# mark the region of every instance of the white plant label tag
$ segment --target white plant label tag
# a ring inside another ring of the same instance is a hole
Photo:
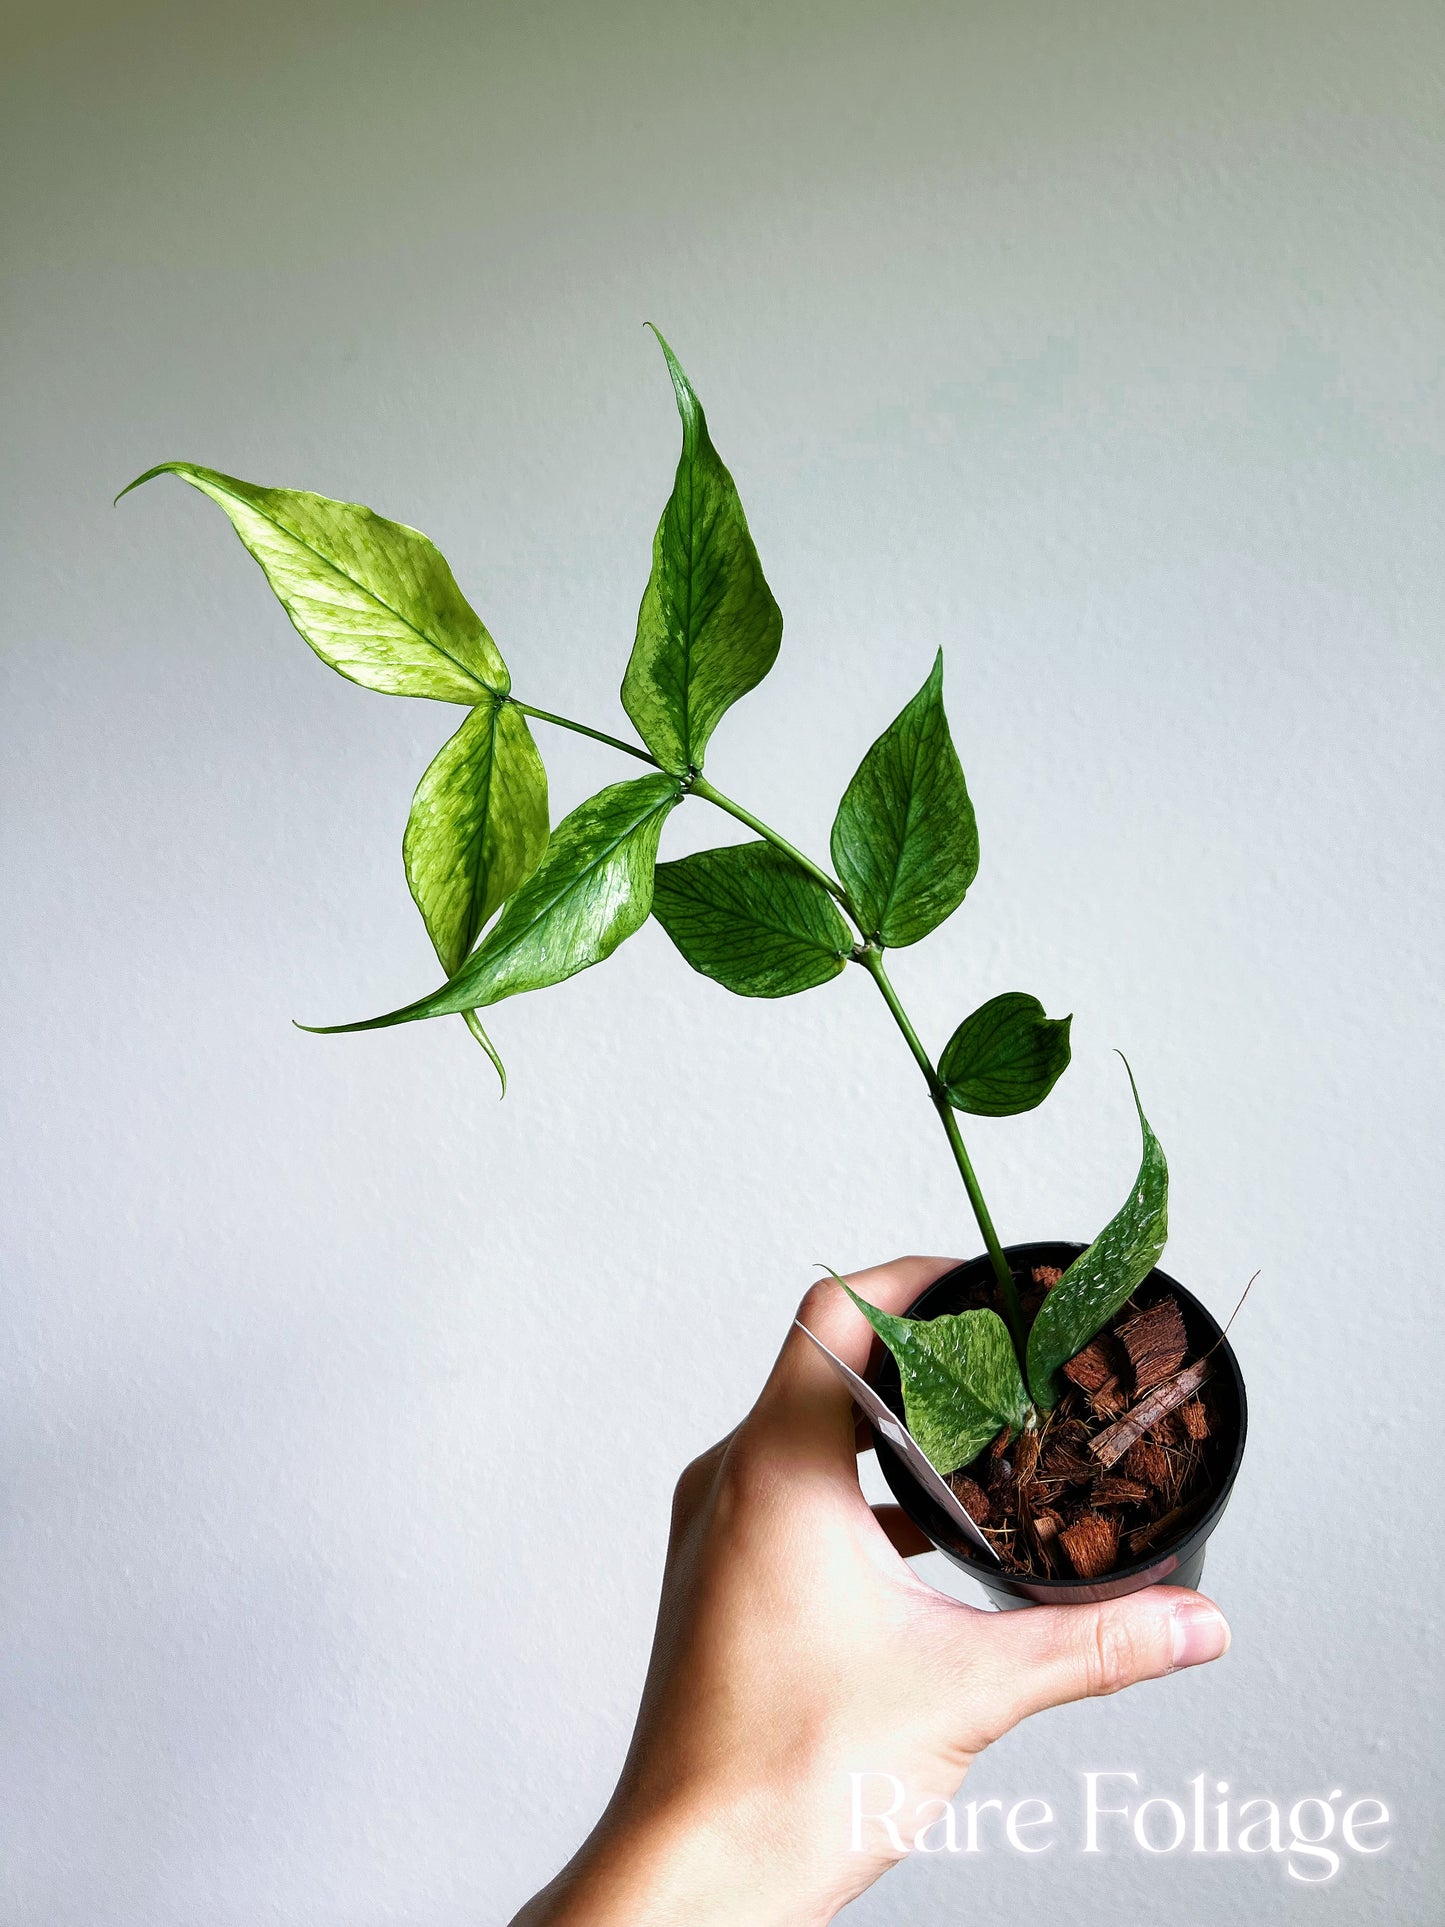
[[[998,1554],[946,1481],[941,1477],[904,1424],[869,1384],[841,1360],[798,1319],[794,1323],[829,1362],[862,1411],[900,1456],[931,1498],[977,1549],[995,1564],[1002,1564]]]

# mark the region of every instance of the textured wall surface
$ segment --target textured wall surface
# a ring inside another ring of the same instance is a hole
[[[455,1021],[327,1040],[291,1028],[386,1009],[436,981],[398,861],[408,795],[456,713],[353,689],[309,656],[214,508],[172,483],[109,506],[116,487],[167,456],[366,501],[433,534],[497,636],[527,700],[610,723],[678,431],[647,318],[664,327],[699,385],[788,623],[777,670],[717,731],[713,777],[817,850],[854,762],[945,646],[951,716],[980,817],[984,864],[967,906],[895,974],[933,1044],[985,995],[1020,986],[1075,1014],[1075,1064],[1043,1112],[974,1129],[976,1159],[1005,1237],[1092,1235],[1119,1201],[1138,1147],[1116,1046],[1127,1048],[1175,1174],[1169,1266],[1221,1312],[1263,1271],[1235,1339],[1254,1398],[1250,1457],[1206,1574],[1236,1634],[1223,1666],[1031,1723],[978,1766],[971,1792],[1077,1803],[1081,1770],[1125,1767],[1165,1794],[1204,1768],[1246,1795],[1379,1794],[1397,1814],[1390,1851],[1309,1892],[1277,1860],[1054,1854],[916,1861],[854,1908],[858,1923],[1009,1919],[1426,1921],[1443,1577],[1433,1517],[1439,1399],[1441,799],[1441,11],[1428,3],[797,4],[66,6],[4,11],[3,194],[6,1171],[0,1413],[0,1919],[6,1927],[340,1927],[500,1923],[590,1825],[621,1758],[646,1650],[673,1474],[748,1403],[813,1267],[978,1242],[914,1075],[860,973],[781,1005],[737,1001],[686,970],[654,924],[604,969],[496,1013],[509,1098]],[[618,771],[610,752],[548,734],[556,814]],[[718,838],[698,804],[669,832],[672,851]]]

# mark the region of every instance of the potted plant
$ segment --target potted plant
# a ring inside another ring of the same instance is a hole
[[[660,519],[621,696],[636,743],[518,699],[497,646],[428,538],[357,504],[247,483],[186,461],[161,463],[129,486],[171,472],[223,508],[308,645],[342,676],[382,693],[454,702],[466,715],[419,780],[402,840],[406,875],[446,980],[403,1008],[326,1031],[364,1030],[446,1015],[461,1016],[506,1085],[501,1059],[478,1014],[512,995],[551,986],[608,957],[653,914],[692,967],[739,996],[782,997],[821,987],[852,964],[866,971],[918,1068],[983,1238],[984,1255],[936,1282],[901,1319],[854,1299],[880,1338],[872,1379],[992,1544],[998,1562],[983,1560],[880,1438],[879,1455],[899,1500],[938,1545],[1006,1602],[1107,1597],[1168,1576],[1193,1584],[1242,1454],[1246,1402],[1233,1354],[1205,1307],[1156,1267],[1167,1236],[1167,1162],[1137,1098],[1143,1160],[1124,1205],[1091,1245],[1001,1246],[961,1133],[960,1115],[1011,1116],[1039,1106],[1070,1062],[1069,1024],[1023,992],[994,996],[962,1020],[935,1062],[905,1011],[886,964],[890,952],[921,941],[961,905],[979,865],[976,819],[944,711],[941,652],[916,694],[865,754],[837,809],[827,869],[712,784],[703,771],[709,738],[729,707],[763,680],[779,652],[783,619],[766,583],[739,499],[688,378],[659,334],[682,422],[682,448],[672,492]],[[609,785],[550,828],[546,774],[530,722],[581,732],[645,766],[645,773]],[[671,812],[699,800],[744,824],[751,838],[662,863],[658,843]]]

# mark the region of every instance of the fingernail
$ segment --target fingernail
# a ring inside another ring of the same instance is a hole
[[[1203,1603],[1185,1603],[1176,1607],[1172,1614],[1173,1668],[1177,1670],[1214,1660],[1222,1655],[1229,1647],[1231,1636],[1227,1622],[1216,1607]]]

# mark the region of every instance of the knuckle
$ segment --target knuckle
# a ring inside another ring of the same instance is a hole
[[[770,1455],[765,1445],[753,1438],[745,1425],[731,1439],[718,1467],[718,1490],[730,1510],[752,1503],[770,1483],[773,1475]]]
[[[824,1278],[816,1281],[810,1285],[800,1302],[797,1315],[805,1324],[810,1322],[810,1315],[825,1309],[831,1304],[833,1294],[836,1289],[834,1282],[831,1278]]]
[[[766,1454],[750,1441],[745,1428],[741,1428],[687,1464],[675,1484],[672,1508],[672,1532],[686,1531],[703,1513],[716,1525],[725,1527],[754,1508],[771,1476]]]
[[[710,1517],[721,1532],[747,1534],[761,1529],[774,1517],[789,1488],[789,1473],[780,1465],[775,1447],[766,1435],[745,1424],[729,1441],[717,1467],[710,1498]]]
[[[716,1473],[721,1447],[714,1445],[688,1463],[678,1477],[674,1486],[672,1512],[674,1525],[683,1524],[692,1517],[711,1486]]]
[[[1144,1657],[1129,1614],[1107,1607],[1098,1613],[1085,1648],[1085,1661],[1089,1694],[1099,1696],[1113,1694],[1142,1676],[1147,1669],[1140,1663]]]

